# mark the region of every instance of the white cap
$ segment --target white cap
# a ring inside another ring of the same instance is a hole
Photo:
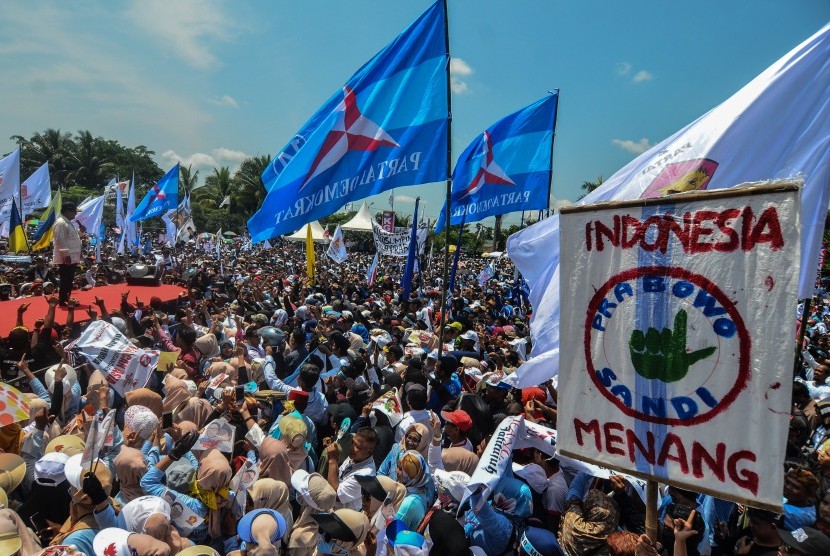
[[[451,495],[456,501],[461,502],[470,479],[468,474],[458,470],[449,472],[442,469],[436,469],[433,473],[436,489],[445,491]]]
[[[101,530],[97,533],[93,541],[93,547],[95,556],[132,556],[133,554],[128,544],[128,540],[131,533],[123,529],[112,527]]]
[[[145,523],[150,516],[154,514],[161,514],[170,522],[171,510],[169,503],[160,497],[147,495],[136,498],[124,505],[121,511],[121,515],[123,515],[126,527],[129,531],[137,533],[145,533],[144,529]]]
[[[69,458],[69,455],[59,452],[54,452],[46,454],[35,463],[34,472],[34,481],[41,485],[54,486],[66,480],[65,467],[66,463]]]
[[[307,471],[300,469],[291,474],[291,485],[295,490],[297,494],[301,496],[306,505],[320,512],[325,511],[318,506],[310,494],[309,487],[309,483],[311,476]]]

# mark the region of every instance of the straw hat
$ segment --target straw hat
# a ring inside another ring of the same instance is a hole
[[[71,456],[82,453],[85,447],[85,443],[83,439],[73,435],[61,435],[51,440],[46,446],[45,453],[59,452]]]
[[[14,454],[4,453],[0,455],[0,488],[7,493],[11,492],[21,484],[25,476],[26,470],[26,464],[21,456]]]

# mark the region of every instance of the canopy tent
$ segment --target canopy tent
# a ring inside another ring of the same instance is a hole
[[[301,229],[290,235],[284,236],[284,239],[299,241],[305,241],[307,238],[307,226],[311,226],[312,236],[314,242],[326,242],[327,238],[325,237],[323,228],[318,221],[314,221],[301,228]]]
[[[341,230],[366,231],[370,232],[374,229],[372,225],[373,221],[369,211],[368,204],[364,201],[355,216],[347,222],[341,225]]]

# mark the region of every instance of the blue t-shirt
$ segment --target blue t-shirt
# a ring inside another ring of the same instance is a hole
[[[447,389],[452,399],[458,398],[462,391],[462,386],[457,374],[454,373],[448,382],[442,382],[443,386]],[[430,394],[429,404],[427,408],[437,412],[444,406],[445,402],[442,402],[437,392],[433,389]]]

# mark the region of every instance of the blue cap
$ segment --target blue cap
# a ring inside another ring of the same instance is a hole
[[[283,516],[275,510],[265,508],[254,510],[245,514],[237,524],[237,533],[242,541],[248,543],[257,544],[251,532],[253,522],[259,516],[263,514],[267,514],[273,517],[277,524],[277,528],[271,541],[275,542],[285,536],[287,529],[287,525]]]
[[[393,548],[397,545],[406,546],[411,546],[419,548],[423,548],[426,539],[421,535],[415,532],[409,530],[404,522],[400,520],[394,520],[387,525],[386,532],[386,537],[387,541]]]

